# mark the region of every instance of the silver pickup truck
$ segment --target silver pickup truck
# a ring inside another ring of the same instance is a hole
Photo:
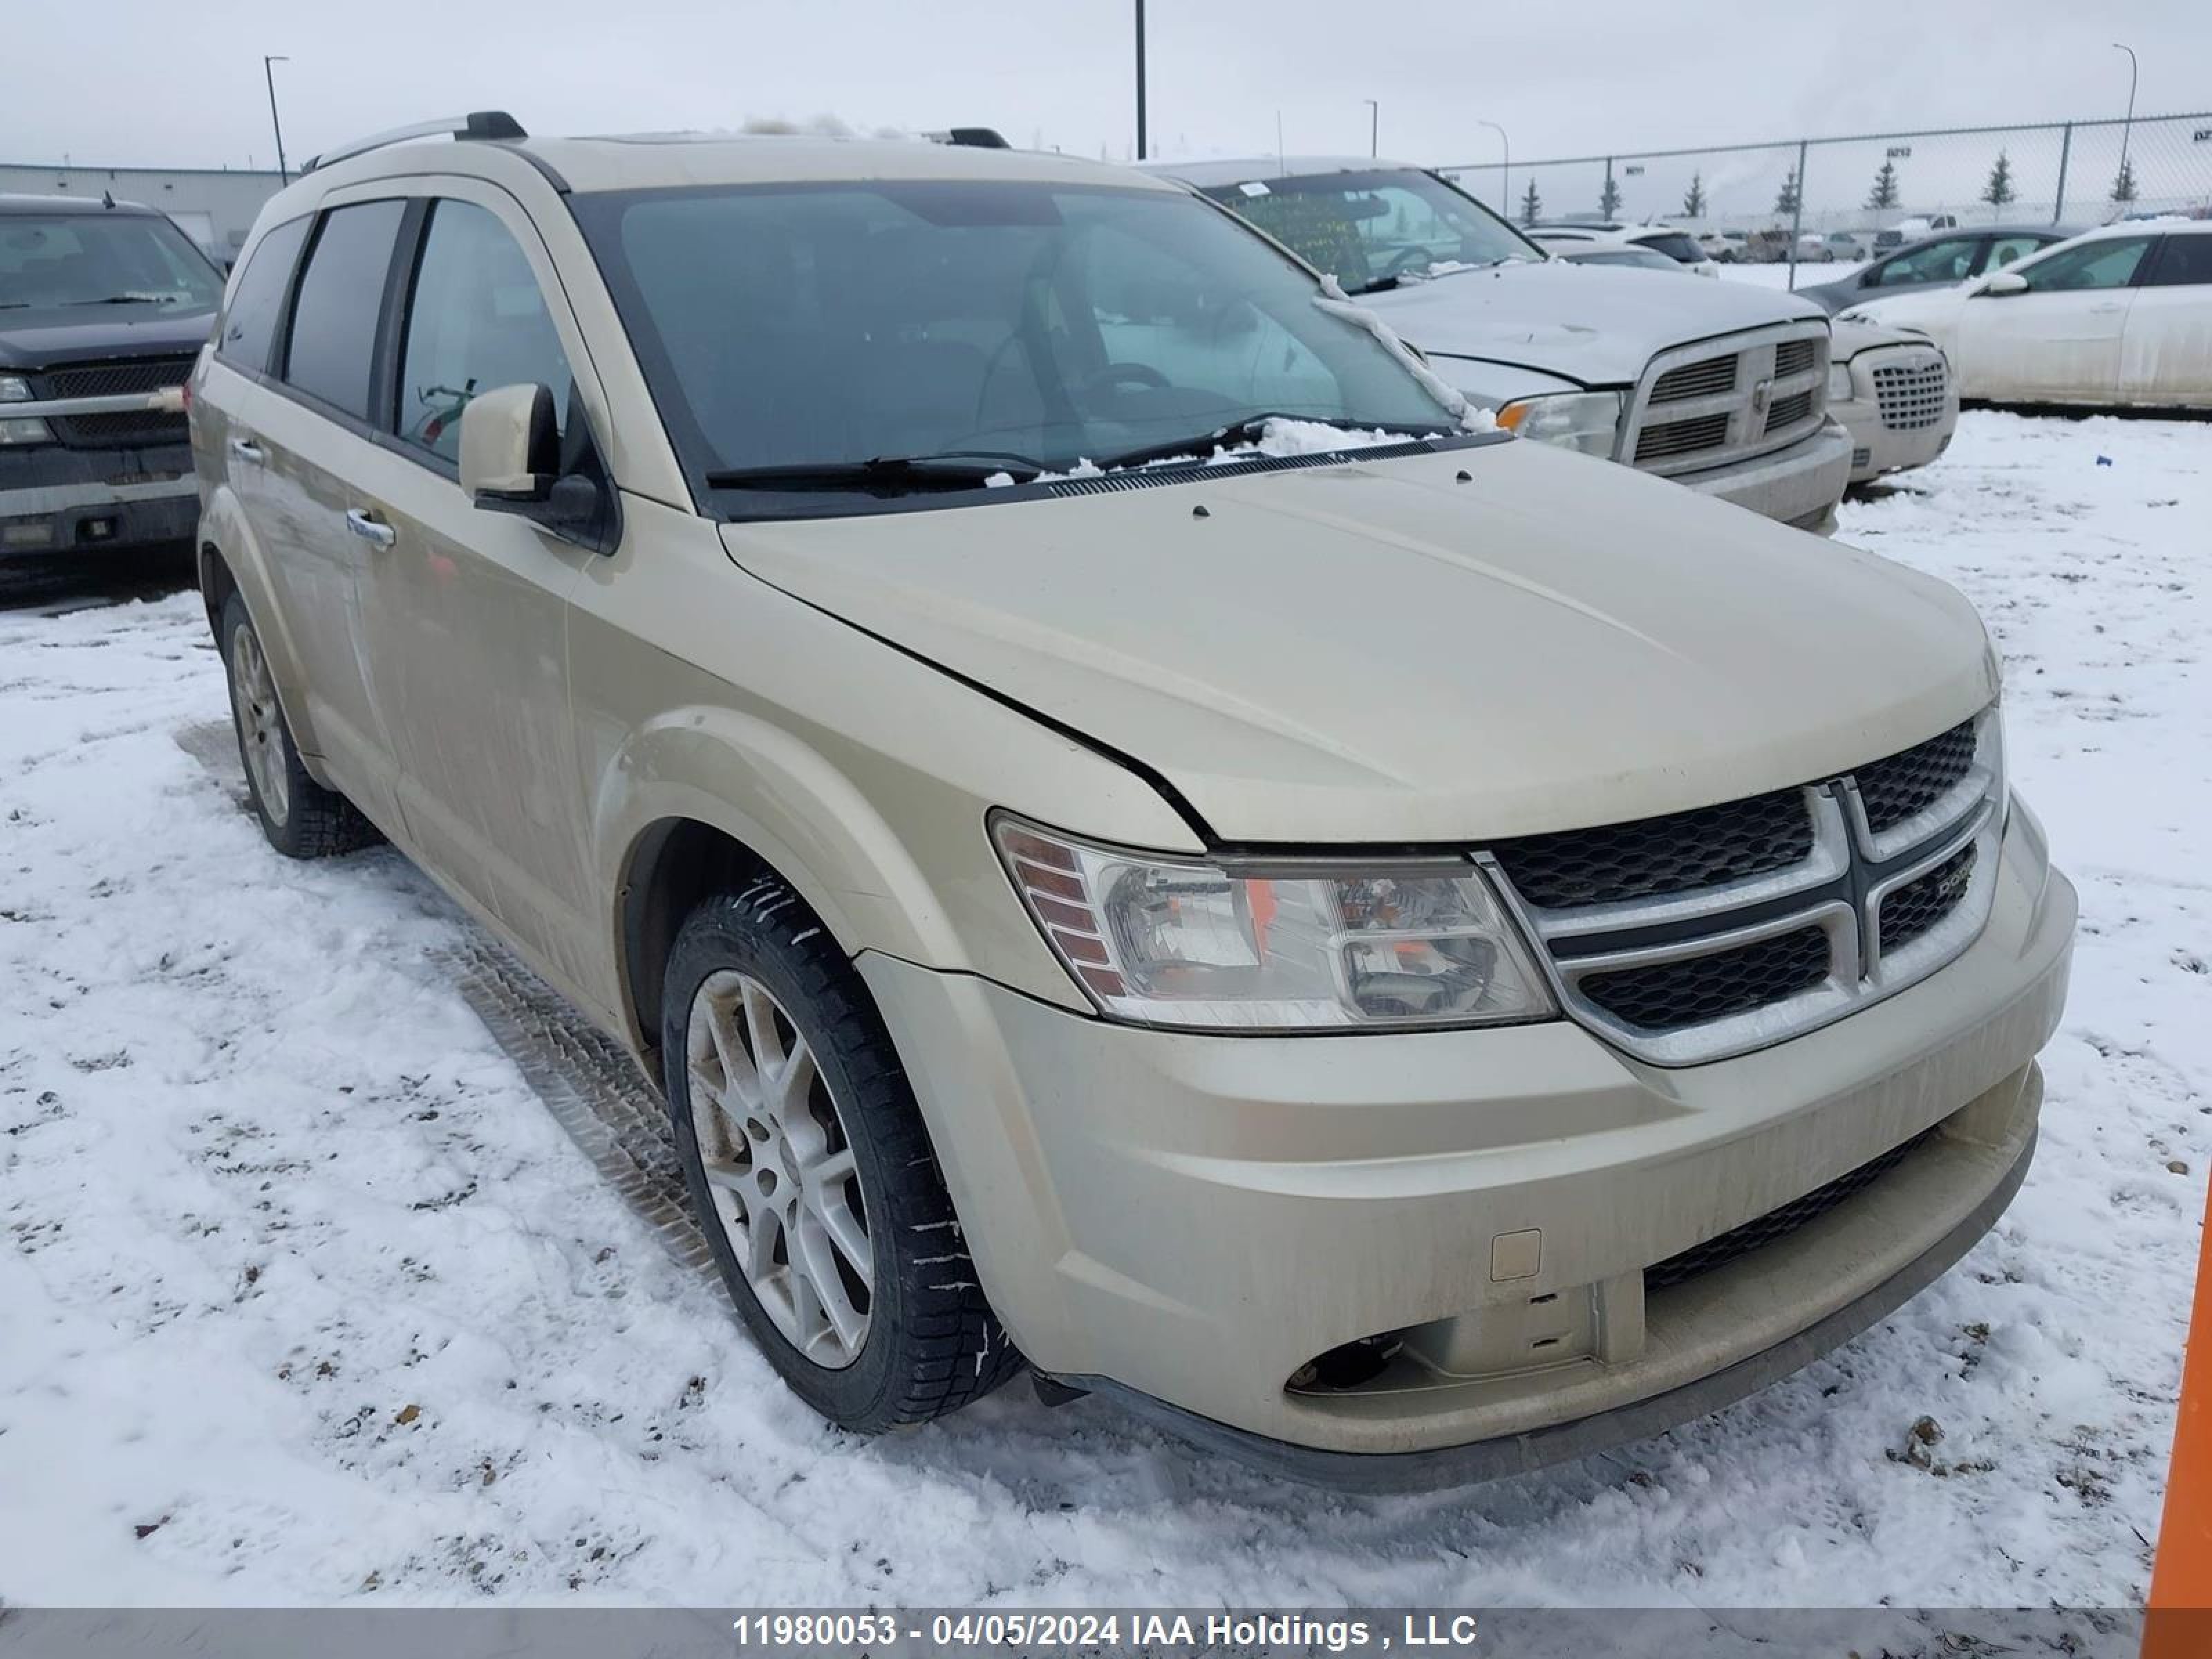
[[[1556,259],[1444,178],[1420,168],[1365,158],[1292,157],[1166,164],[1151,169],[1193,186],[1262,229],[1379,313],[1449,381],[1521,435],[1627,464],[1796,526],[1828,533],[1850,471],[1852,441],[1826,414],[1830,337],[1823,311],[1804,300],[1745,284],[1656,281],[1650,274],[1582,266]]]

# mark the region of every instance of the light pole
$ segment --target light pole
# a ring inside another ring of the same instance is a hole
[[[273,81],[273,62],[289,60],[289,57],[282,55],[264,55],[264,76],[279,164],[280,181],[289,185],[289,172],[286,163]]]
[[[2124,177],[2127,170],[2129,146],[2138,75],[2136,54],[2130,46],[2112,42],[2113,48],[2126,52],[2130,60],[2130,88],[2126,118],[2124,123],[2120,175]]]
[[[1379,102],[1373,99],[1362,100],[1370,108],[1370,160],[1378,155],[1377,146],[1379,137]]]
[[[1145,0],[1135,0],[1134,15],[1136,121],[1136,155],[1139,161],[1146,159],[1146,15]]]
[[[1498,133],[1504,150],[1503,182],[1501,191],[1501,216],[1510,218],[1512,199],[1510,194],[1510,138],[1502,126],[1496,123],[1478,118],[1475,123]]]

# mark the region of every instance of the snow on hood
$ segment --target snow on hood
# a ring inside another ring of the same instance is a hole
[[[1519,365],[1596,386],[1632,386],[1656,352],[1723,333],[1801,320],[1826,321],[1826,313],[1812,301],[1745,283],[1707,282],[1696,284],[1655,283],[1650,274],[1557,261],[1514,263],[1463,270],[1358,296],[1358,304],[1375,309],[1401,336],[1431,356],[1467,357]]]
[[[1780,787],[1905,748],[1955,724],[1996,696],[1995,665],[1974,611],[1952,590],[1880,560],[1623,468],[1526,442],[1279,471],[1241,470],[1115,493],[722,526],[731,558],[758,578],[1159,771],[1221,837],[1253,842],[1381,843],[1502,836],[1643,817]]]

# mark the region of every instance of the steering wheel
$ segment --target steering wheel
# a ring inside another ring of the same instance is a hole
[[[1167,389],[1171,384],[1164,374],[1151,366],[1139,363],[1111,363],[1085,379],[1081,391],[1086,400],[1096,392],[1124,385],[1140,386],[1148,389]]]
[[[1389,261],[1384,272],[1386,278],[1401,277],[1413,270],[1426,268],[1434,262],[1426,252],[1418,247],[1407,247],[1401,250]]]

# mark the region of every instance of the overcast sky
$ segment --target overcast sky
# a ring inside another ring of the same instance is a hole
[[[274,160],[260,55],[289,54],[276,69],[288,150],[294,160],[359,133],[470,107],[506,107],[533,131],[584,132],[736,126],[749,118],[836,116],[860,128],[994,125],[1013,142],[1122,158],[1133,144],[1132,0],[815,0],[815,3],[676,3],[674,0],[0,0],[0,161],[267,166]],[[1366,150],[1370,97],[1380,100],[1382,152],[1430,164],[1491,158],[1498,146],[1480,117],[1508,129],[1516,158],[1777,137],[2122,113],[2129,91],[2125,40],[2141,57],[2140,113],[2212,105],[2212,0],[1790,0],[1780,5],[1698,0],[1575,0],[1547,7],[1482,0],[1381,0],[1381,3],[1151,0],[1152,149],[1165,155],[1272,154],[1279,112],[1290,150]]]

